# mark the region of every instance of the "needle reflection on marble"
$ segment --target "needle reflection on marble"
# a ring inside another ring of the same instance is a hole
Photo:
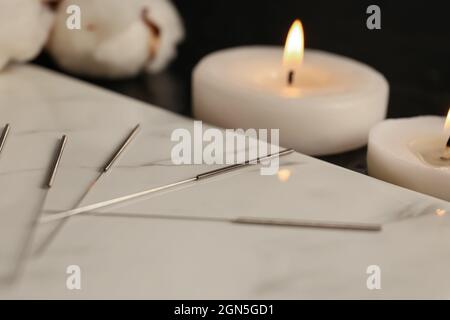
[[[378,224],[328,221],[297,219],[283,219],[271,218],[249,217],[226,218],[224,217],[211,217],[189,216],[153,214],[122,213],[92,212],[87,215],[98,216],[105,216],[112,217],[153,219],[172,220],[198,221],[211,222],[221,222],[244,225],[255,225],[271,227],[311,228],[318,229],[342,230],[353,231],[382,231],[382,225]]]
[[[37,229],[40,217],[45,207],[46,202],[50,189],[53,187],[56,177],[62,158],[63,153],[68,139],[66,135],[63,135],[58,146],[56,154],[51,166],[50,169],[48,178],[41,188],[42,190],[42,194],[39,202],[36,208],[37,208],[29,226],[29,232],[27,232],[20,250],[16,261],[14,270],[11,276],[7,281],[8,283],[12,284],[19,278],[23,271],[29,254],[30,246],[32,242]]]
[[[100,172],[97,177],[93,180],[77,202],[73,208],[78,208],[82,204],[84,200],[94,187],[113,167],[125,150],[131,143],[134,139],[138,133],[140,129],[140,124],[137,124],[122,143],[118,148],[112,155],[109,161],[105,164]],[[38,245],[34,252],[34,255],[37,256],[42,254],[58,233],[61,230],[68,219],[67,218],[60,221]]]
[[[31,218],[30,224],[28,226],[28,232],[25,232],[25,236],[20,244],[20,248],[14,263],[15,266],[11,275],[5,278],[5,284],[13,285],[18,278],[23,274],[25,263],[28,257],[30,246],[34,238],[35,233],[38,226],[39,218],[45,205],[48,195],[50,188],[44,186],[38,202],[34,211],[34,214]]]

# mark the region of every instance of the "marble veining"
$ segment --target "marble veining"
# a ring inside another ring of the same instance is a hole
[[[84,203],[89,204],[180,180],[217,167],[204,165],[173,165],[170,161],[170,133],[176,128],[192,129],[192,120],[31,65],[10,67],[0,75],[0,125],[12,123],[11,136],[0,159],[0,298],[337,298],[450,298],[448,243],[450,239],[450,203],[373,179],[297,153],[281,159],[280,168],[290,170],[292,176],[285,182],[275,176],[260,176],[258,167],[251,167],[211,179],[66,220],[41,254],[28,256],[18,281],[10,281],[16,269],[21,245],[33,227],[42,192],[40,188],[59,137],[65,132],[69,139],[54,188],[48,192],[45,208],[46,214],[71,209],[92,181],[117,144],[136,123],[141,123],[142,131],[111,172],[100,179]],[[219,220],[240,216],[270,217],[381,223],[384,227],[381,233],[372,233],[234,225]],[[82,290],[77,292],[66,290],[66,266],[78,264],[83,270]],[[366,268],[373,263],[382,268],[382,290],[366,289]],[[37,226],[31,248],[36,248],[58,225],[50,224]],[[445,210],[446,214],[436,215],[438,209]]]

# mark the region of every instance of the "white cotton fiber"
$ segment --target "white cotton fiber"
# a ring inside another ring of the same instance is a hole
[[[10,62],[22,62],[30,60],[38,55],[47,40],[53,21],[53,14],[48,6],[42,0],[0,0],[0,70],[6,66]]]
[[[141,71],[154,72],[161,70],[176,56],[176,46],[182,40],[184,33],[181,20],[174,6],[167,0],[63,0],[58,6],[54,28],[48,43],[48,50],[62,68],[74,73],[96,77],[117,78],[129,77],[135,75]],[[67,7],[74,4],[81,8],[81,30],[71,30],[65,25],[69,16],[66,11]]]

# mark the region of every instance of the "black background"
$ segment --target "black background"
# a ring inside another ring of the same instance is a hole
[[[174,2],[183,18],[186,31],[186,38],[179,48],[178,57],[166,71],[153,75],[142,74],[132,79],[113,81],[85,79],[96,84],[185,115],[190,115],[190,78],[192,69],[199,60],[208,53],[227,47],[255,44],[284,45],[285,38],[291,23],[297,18],[301,19],[305,28],[306,47],[324,50],[348,56],[366,63],[383,73],[390,83],[391,90],[388,117],[401,117],[428,114],[445,115],[450,105],[450,14],[449,1],[341,1],[309,0],[227,0],[175,0]],[[365,148],[352,152],[323,159],[365,173]],[[366,9],[372,3],[381,7],[382,30],[368,30],[366,26]],[[35,61],[45,66],[58,69],[45,53]]]

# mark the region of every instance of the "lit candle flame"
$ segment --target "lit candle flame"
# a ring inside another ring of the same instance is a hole
[[[445,134],[449,137],[447,141],[444,153],[441,158],[442,159],[446,161],[450,161],[450,108],[445,122],[444,129]]]
[[[449,134],[450,136],[450,108],[446,119],[444,130],[445,128],[445,132]]]
[[[304,36],[303,27],[301,21],[297,19],[292,25],[289,31],[286,42],[284,51],[283,60],[283,64],[285,68],[288,73],[288,82],[291,83],[293,82],[293,77],[295,73],[299,68],[303,62],[304,54]]]

